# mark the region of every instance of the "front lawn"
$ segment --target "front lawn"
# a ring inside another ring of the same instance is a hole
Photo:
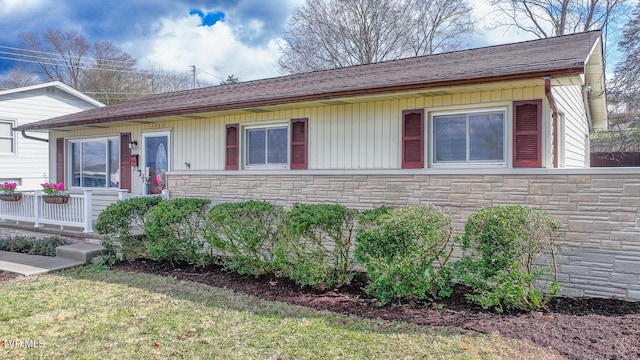
[[[424,327],[403,323],[369,320],[264,300],[223,289],[153,275],[101,270],[89,267],[50,275],[14,279],[0,287],[0,358],[55,359],[63,358],[86,359],[174,358],[197,359],[420,359],[448,358],[473,359],[557,358],[551,351],[537,348],[525,343],[495,335],[486,335],[452,329]]]

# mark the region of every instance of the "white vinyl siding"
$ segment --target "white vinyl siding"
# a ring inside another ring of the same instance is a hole
[[[588,144],[588,136],[589,132],[582,95],[581,85],[573,86],[554,86],[552,90],[559,112],[564,116],[564,121],[559,121],[559,126],[565,125],[563,129],[559,129],[559,143],[562,142],[559,147],[564,152],[559,154],[559,165],[564,163],[564,167],[571,168],[579,168],[587,166],[589,153]]]

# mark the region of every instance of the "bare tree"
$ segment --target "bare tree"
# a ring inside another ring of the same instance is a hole
[[[6,76],[0,83],[0,89],[7,89],[23,87],[38,84],[40,81],[39,77],[34,72],[30,71],[24,67],[19,66],[11,69],[7,72]]]
[[[626,109],[632,111],[640,111],[640,13],[640,3],[638,3],[635,8],[630,19],[624,26],[622,38],[619,43],[619,48],[624,57],[615,69],[615,77],[613,83],[614,93],[618,102],[624,104]]]
[[[98,100],[106,104],[110,104],[137,97],[143,88],[138,80],[136,65],[137,61],[132,57],[110,42],[104,41],[100,41],[92,44],[92,53],[93,57],[91,65],[87,66],[80,84],[80,89],[92,95]]]
[[[499,16],[508,20],[496,22],[495,26],[514,27],[522,31],[531,33],[540,38],[556,36],[604,28],[614,19],[627,0],[489,0]]]
[[[413,2],[411,11],[413,28],[411,41],[409,45],[412,50],[414,56],[433,54],[439,52],[457,50],[464,47],[464,41],[468,35],[474,32],[474,21],[471,15],[473,10],[466,2],[462,1],[440,0],[418,0]]]
[[[34,59],[47,79],[60,81],[75,88],[79,88],[82,76],[87,67],[85,62],[87,57],[90,56],[91,45],[83,35],[73,31],[48,30],[40,36],[32,32],[19,34],[19,38],[23,44],[31,50],[30,57]]]
[[[284,32],[285,43],[281,48],[279,63],[281,70],[291,73],[317,70],[378,62],[460,48],[466,35],[473,31],[474,21],[470,15],[471,9],[465,0],[458,1],[438,0],[307,0],[304,4],[294,9],[292,16]]]

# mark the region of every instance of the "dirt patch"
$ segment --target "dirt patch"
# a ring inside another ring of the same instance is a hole
[[[0,285],[2,285],[9,281],[22,275],[14,273],[8,272],[4,272],[0,271]]]
[[[218,267],[196,268],[189,266],[174,267],[168,264],[145,261],[139,261],[132,263],[122,263],[114,267],[123,271],[146,272],[230,289],[269,300],[279,301],[369,318],[410,322],[422,325],[441,326],[452,326],[487,333],[498,333],[507,337],[527,340],[538,345],[554,349],[569,359],[640,359],[640,303],[628,302],[610,299],[582,299],[556,298],[545,312],[496,314],[469,303],[464,296],[466,290],[458,287],[452,297],[438,303],[422,302],[395,304],[379,307],[375,305],[375,300],[367,296],[360,290],[367,279],[363,276],[358,277],[349,285],[333,291],[322,293],[301,289],[288,280],[274,277],[264,277],[257,279],[226,272]]]

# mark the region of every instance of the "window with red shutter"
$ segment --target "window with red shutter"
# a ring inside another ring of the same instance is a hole
[[[542,167],[542,154],[541,150],[542,140],[541,133],[542,123],[541,118],[542,100],[521,101],[517,101],[513,103],[513,167]]]
[[[420,109],[416,110],[406,110],[402,112],[402,168],[424,168],[424,110]]]
[[[226,151],[225,166],[225,170],[239,170],[239,124],[230,124],[226,126]]]
[[[124,189],[131,190],[131,149],[129,148],[131,140],[131,133],[121,133],[120,138],[120,181],[119,188]]]
[[[307,119],[291,119],[291,146],[290,169],[307,169],[308,165],[308,161],[307,130]]]
[[[56,182],[64,182],[64,138],[57,138],[56,141]]]

